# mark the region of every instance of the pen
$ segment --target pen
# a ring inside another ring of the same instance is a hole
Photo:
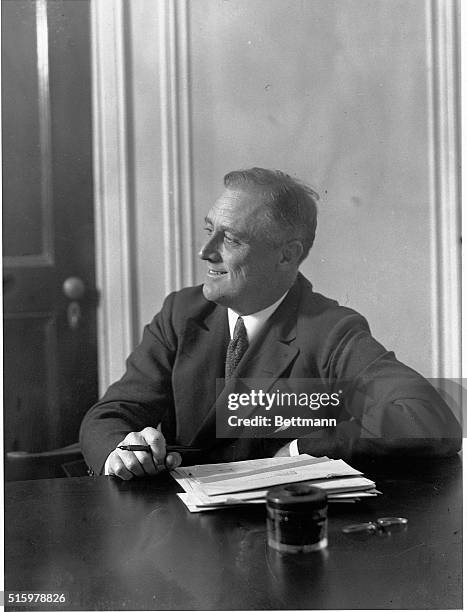
[[[183,455],[184,454],[186,455],[192,453],[200,452],[201,449],[191,447],[172,445],[166,445],[166,454],[173,452],[178,452]],[[150,445],[140,445],[136,444],[132,445],[131,444],[127,445],[119,445],[117,448],[121,450],[132,451],[138,451],[151,453],[152,451]],[[168,467],[166,462],[167,456],[164,459],[164,465],[166,468]]]
[[[178,445],[166,445],[166,453],[175,452],[183,453],[196,452],[201,452],[201,449],[197,448],[190,447]],[[152,453],[150,445],[129,445],[119,445],[117,448],[121,450],[134,451],[139,451]]]

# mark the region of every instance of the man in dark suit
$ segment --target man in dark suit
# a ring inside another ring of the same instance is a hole
[[[316,194],[307,186],[280,172],[256,168],[232,172],[224,178],[225,190],[205,218],[206,241],[199,255],[207,264],[205,284],[169,294],[160,312],[145,329],[142,341],[128,359],[126,373],[86,415],[81,428],[81,447],[89,466],[97,473],[112,474],[124,479],[147,475],[178,466],[181,460],[179,453],[166,453],[166,442],[201,448],[198,463],[304,453],[347,458],[363,454],[449,455],[460,449],[460,427],[449,409],[428,381],[400,362],[372,337],[367,323],[361,315],[313,291],[312,286],[298,270],[313,244],[316,227]],[[280,438],[216,438],[216,405],[233,380],[242,378],[281,379],[319,379],[330,392],[345,381],[351,384],[335,427],[321,428],[297,440]],[[121,444],[149,444],[153,453],[118,449]],[[226,388],[216,391],[216,379],[227,379]]]

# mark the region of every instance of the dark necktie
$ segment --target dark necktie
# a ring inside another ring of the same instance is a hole
[[[225,379],[230,378],[248,347],[248,339],[244,323],[242,317],[238,317],[234,330],[233,336],[229,343],[227,351],[225,367]]]

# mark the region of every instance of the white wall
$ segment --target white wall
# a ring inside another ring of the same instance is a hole
[[[456,336],[458,314],[457,257],[455,246],[457,194],[455,186],[455,114],[449,113],[451,133],[443,123],[446,108],[439,108],[440,97],[453,107],[454,91],[447,97],[432,84],[453,82],[454,65],[436,60],[453,52],[453,40],[441,40],[438,29],[452,27],[455,3],[447,0],[253,0],[134,0],[126,5],[128,125],[134,260],[137,299],[134,315],[137,328],[154,315],[168,290],[202,279],[203,265],[193,257],[202,240],[202,218],[222,189],[222,177],[228,170],[255,165],[282,169],[310,183],[321,195],[317,240],[303,270],[317,290],[365,314],[376,337],[403,360],[426,375],[459,375]],[[440,275],[437,262],[449,256],[450,268]],[[439,157],[439,149],[447,151],[446,163]],[[451,190],[439,188],[448,181]]]
[[[426,65],[426,28],[423,2],[416,0],[298,2],[294,0],[238,0],[234,2],[200,0],[191,4],[192,31],[193,121],[195,208],[200,218],[203,207],[217,195],[220,179],[229,169],[258,165],[283,169],[310,182],[322,196],[316,246],[302,269],[317,289],[366,314],[377,338],[390,347],[395,347],[400,357],[429,374],[432,365],[431,292],[429,166]]]

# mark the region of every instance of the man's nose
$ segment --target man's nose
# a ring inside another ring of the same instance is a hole
[[[199,252],[199,256],[202,260],[215,261],[221,261],[221,256],[218,247],[218,239],[214,236],[210,236],[201,248]]]

